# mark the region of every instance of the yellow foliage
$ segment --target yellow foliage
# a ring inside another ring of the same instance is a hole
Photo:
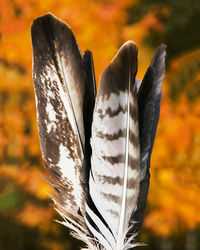
[[[25,205],[22,211],[18,216],[18,219],[23,223],[32,227],[38,226],[42,226],[42,224],[44,224],[52,218],[53,211],[52,207],[48,208],[40,207],[29,203]]]
[[[6,165],[7,166],[3,166],[0,168],[0,172],[5,178],[13,180],[17,184],[21,187],[21,189],[39,198],[40,199],[47,199],[51,189],[47,182],[43,180],[42,176],[42,169],[35,168],[34,166],[25,165],[20,167],[9,165],[10,166]]]

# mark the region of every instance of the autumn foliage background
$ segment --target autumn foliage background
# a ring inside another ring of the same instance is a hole
[[[47,194],[52,192],[51,187],[42,179],[41,174],[48,176],[42,164],[36,120],[34,93],[32,79],[32,53],[30,33],[30,27],[33,19],[50,11],[68,23],[71,27],[83,52],[87,48],[93,51],[97,81],[100,74],[112,58],[120,46],[127,40],[133,40],[137,43],[139,50],[139,61],[138,78],[142,78],[149,64],[156,47],[161,43],[165,43],[167,47],[167,66],[163,88],[163,95],[160,121],[153,153],[151,167],[151,182],[147,208],[141,240],[149,245],[146,249],[170,250],[177,249],[195,250],[200,249],[200,195],[200,43],[200,0],[189,0],[177,1],[165,0],[161,1],[155,0],[66,0],[0,0],[0,249],[17,250],[56,250],[79,249],[82,244],[69,236],[67,229],[52,220],[61,219],[54,210]]]

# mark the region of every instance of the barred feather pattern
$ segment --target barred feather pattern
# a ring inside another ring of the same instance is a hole
[[[108,67],[101,76],[93,118],[91,144],[92,148],[91,169],[89,186],[92,199],[98,210],[108,225],[113,235],[113,241],[110,247],[105,249],[124,249],[125,237],[128,230],[130,217],[137,199],[139,187],[139,161],[140,155],[138,122],[137,93],[136,85],[133,89],[134,81],[134,77],[137,69],[137,50],[135,44],[129,41],[122,46],[116,56]]]
[[[165,65],[165,46],[161,45],[157,51],[138,91],[137,84],[139,80],[135,79],[137,71],[137,45],[131,41],[126,42],[119,50],[109,65],[101,75],[97,95],[93,60],[91,52],[87,50],[83,56],[69,26],[53,15],[49,13],[34,20],[31,30],[33,50],[33,74],[39,135],[43,161],[50,174],[50,179],[45,178],[55,189],[52,199],[58,212],[65,219],[61,223],[71,229],[72,235],[86,243],[87,249],[96,250],[123,250],[132,248],[140,245],[136,241],[144,215],[146,201],[148,192],[150,159],[158,121],[162,81]]]

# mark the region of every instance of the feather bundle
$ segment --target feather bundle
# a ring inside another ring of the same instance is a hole
[[[92,53],[88,50],[82,55],[75,38],[69,26],[51,14],[47,14],[34,20],[31,31],[33,50],[33,73],[38,125],[42,155],[44,163],[52,178],[48,180],[54,187],[56,191],[52,198],[58,211],[64,219],[63,224],[71,229],[74,236],[87,244],[88,249],[97,249],[118,250],[129,249],[138,245],[136,241],[140,230],[144,214],[149,185],[149,176],[150,159],[156,131],[159,115],[162,81],[165,68],[165,46],[161,45],[157,50],[138,91],[136,75],[137,71],[137,48],[135,43],[131,41],[126,42],[120,49],[109,65],[101,75],[97,95],[93,60]]]

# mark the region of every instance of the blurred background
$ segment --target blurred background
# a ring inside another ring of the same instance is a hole
[[[30,27],[33,19],[50,11],[67,22],[72,28],[82,51],[88,48],[93,51],[97,81],[101,72],[110,61],[120,46],[127,40],[133,40],[137,43],[139,50],[139,61],[138,78],[142,79],[157,46],[162,43],[167,44],[167,65],[163,89],[163,96],[161,110],[161,116],[152,158],[151,169],[151,182],[147,209],[143,229],[140,240],[148,244],[146,248],[139,249],[160,250],[200,250],[200,78],[200,0],[194,0],[88,0],[0,0],[0,250],[78,250],[82,244],[69,236],[68,230],[54,221],[61,218],[57,215],[48,196],[52,191],[51,187],[42,179],[41,175],[47,175],[41,160],[36,119],[34,93],[32,81],[32,53],[30,33]]]

